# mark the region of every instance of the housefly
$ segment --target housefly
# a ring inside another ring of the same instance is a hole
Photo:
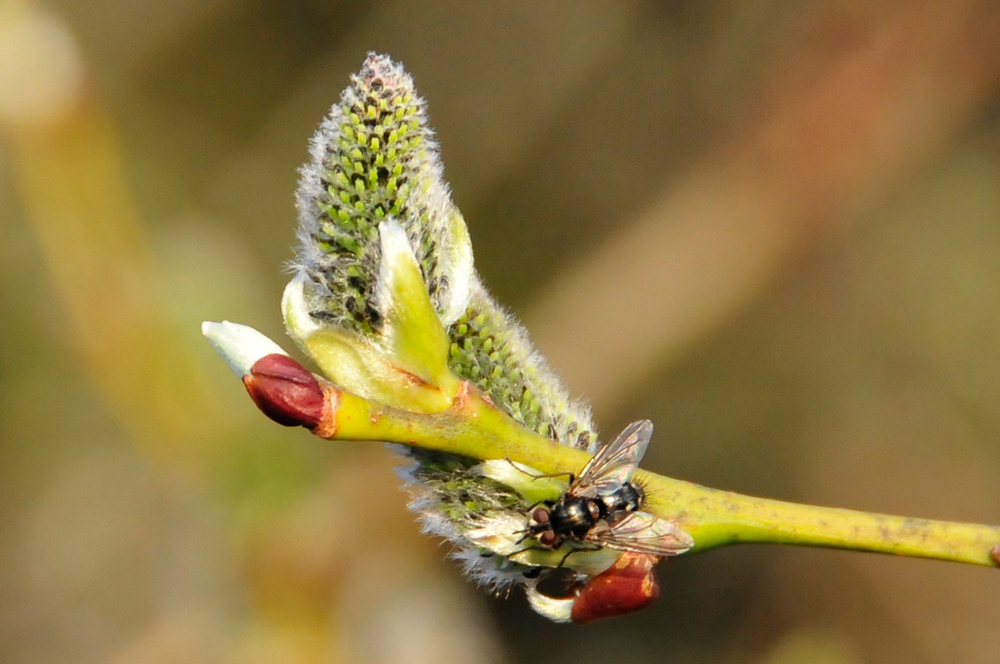
[[[576,540],[593,545],[660,557],[678,554],[690,548],[694,542],[675,522],[640,511],[646,495],[640,485],[632,482],[631,478],[645,452],[652,434],[653,426],[649,420],[642,420],[629,425],[610,443],[599,450],[576,478],[572,478],[565,494],[557,500],[545,501],[532,510],[527,527],[528,533],[545,549],[558,549],[566,540]]]

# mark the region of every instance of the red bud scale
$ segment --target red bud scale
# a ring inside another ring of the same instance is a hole
[[[643,609],[655,600],[659,595],[659,588],[655,568],[658,558],[651,555],[625,551],[610,568],[590,579],[582,589],[573,604],[571,616],[572,623],[583,624],[600,619],[626,614]]]
[[[315,376],[292,358],[279,354],[271,354],[263,357],[252,366],[249,374],[243,377],[244,384],[249,394],[260,410],[272,420],[285,426],[303,426],[312,430],[321,422],[325,402],[323,390]]]

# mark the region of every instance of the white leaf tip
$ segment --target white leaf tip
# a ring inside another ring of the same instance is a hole
[[[263,357],[273,354],[288,354],[272,340],[251,327],[227,321],[218,322],[204,321],[201,327],[202,333],[227,363],[236,375],[241,378],[249,373],[253,365]]]

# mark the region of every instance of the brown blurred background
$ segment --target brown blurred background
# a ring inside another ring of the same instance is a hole
[[[454,196],[468,221],[483,281],[523,319],[572,392],[590,400],[604,436],[641,416],[658,426],[647,467],[704,484],[785,499],[946,519],[1000,523],[1000,9],[992,1],[653,2],[649,1],[349,3],[332,0],[0,0],[0,662],[706,662],[792,664],[995,662],[1000,652],[1000,574],[981,568],[835,551],[745,545],[661,564],[662,598],[651,611],[584,628],[551,625],[529,612],[520,594],[498,601],[463,581],[439,544],[419,535],[382,447],[328,443],[266,421],[198,332],[202,319],[241,321],[282,339],[278,305],[294,230],[293,191],[308,139],[370,49],[403,61],[428,102]]]

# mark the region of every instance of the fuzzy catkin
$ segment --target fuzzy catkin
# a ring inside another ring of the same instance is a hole
[[[455,375],[476,385],[493,403],[526,428],[570,446],[592,452],[598,444],[587,406],[572,400],[529,341],[522,327],[491,298],[475,274],[465,222],[450,199],[433,134],[426,121],[426,102],[416,95],[410,75],[387,57],[370,53],[362,68],[323,121],[311,144],[311,161],[302,167],[297,202],[300,223],[295,268],[304,281],[309,314],[318,327],[345,330],[377,341],[385,323],[376,286],[380,263],[379,223],[393,218],[404,229],[419,265],[430,299],[449,338],[448,366]],[[470,577],[495,591],[517,580],[525,569],[501,556],[485,556],[482,548],[464,535],[500,514],[524,521],[522,500],[509,489],[475,474],[472,460],[399,447],[414,463],[400,471],[414,497],[411,508],[417,512],[425,531],[444,537],[455,545],[453,556],[463,562]]]
[[[312,161],[303,167],[297,197],[300,225],[297,264],[324,296],[312,315],[348,329],[371,333],[379,328],[380,317],[373,300],[379,258],[378,223],[389,217],[395,218],[408,233],[425,276],[431,298],[441,312],[450,286],[446,266],[437,253],[437,241],[453,207],[444,184],[433,133],[426,123],[425,101],[415,94],[411,77],[385,56],[369,55],[360,73],[351,77],[351,83],[320,127],[311,144]]]
[[[432,300],[452,341],[448,363],[455,374],[474,383],[510,416],[528,428],[572,447],[593,451],[596,437],[587,407],[572,400],[531,344],[521,326],[492,299],[474,273],[464,276],[450,259],[448,224],[462,221],[450,198],[433,133],[426,121],[426,102],[416,94],[410,75],[384,55],[369,54],[360,72],[355,75],[311,142],[312,161],[303,167],[297,197],[300,225],[295,265],[312,286],[311,315],[322,323],[376,335],[382,321],[373,297],[379,262],[378,224],[388,216],[397,220],[408,234]],[[460,307],[455,308],[456,285],[468,281]],[[445,316],[449,309],[460,312],[458,316]]]

